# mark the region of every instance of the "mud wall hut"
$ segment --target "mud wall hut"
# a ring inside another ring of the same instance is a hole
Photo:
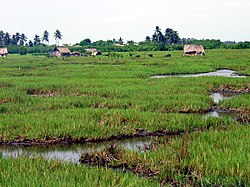
[[[201,56],[205,55],[205,51],[203,46],[201,45],[184,45],[184,52],[183,56]]]
[[[0,48],[0,56],[5,57],[7,56],[8,52],[7,48]]]
[[[63,46],[58,46],[54,48],[51,52],[51,56],[57,57],[62,56],[70,56],[71,55],[71,51],[67,48]]]

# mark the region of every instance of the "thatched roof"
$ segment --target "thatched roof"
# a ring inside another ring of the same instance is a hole
[[[204,47],[201,45],[185,45],[184,48],[184,53],[205,53]]]
[[[54,48],[53,51],[58,51],[63,54],[68,54],[69,53],[70,55],[71,51],[69,49],[63,46],[58,46]]]
[[[0,48],[0,55],[4,55],[9,53],[8,52],[7,48]]]

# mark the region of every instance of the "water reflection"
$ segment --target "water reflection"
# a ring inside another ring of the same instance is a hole
[[[78,163],[81,154],[83,153],[87,153],[96,152],[101,150],[108,146],[112,143],[116,143],[122,147],[129,150],[139,151],[143,150],[144,147],[148,147],[151,143],[151,139],[149,138],[141,138],[137,139],[123,140],[121,141],[107,142],[91,144],[78,144],[63,146],[64,145],[52,146],[32,146],[28,147],[20,146],[10,146],[0,147],[0,152],[3,158],[7,158],[11,157],[13,158],[17,158],[22,156],[30,158],[40,158],[67,162]]]

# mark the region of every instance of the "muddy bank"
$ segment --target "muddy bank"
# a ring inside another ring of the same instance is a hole
[[[100,167],[100,166],[115,169],[119,169],[123,171],[129,171],[134,173],[135,174],[139,174],[144,177],[147,177],[152,178],[159,174],[160,170],[159,172],[157,169],[154,170],[147,167],[145,162],[145,165],[133,162],[133,163],[128,162],[122,160],[123,154],[122,150],[118,148],[116,144],[113,144],[104,150],[100,152],[91,154],[87,153],[82,155],[80,159],[80,163]]]
[[[121,140],[128,139],[145,137],[166,136],[178,136],[183,134],[184,130],[175,131],[161,130],[160,130],[153,132],[148,131],[144,129],[136,129],[136,133],[131,135],[114,135],[110,137],[104,138],[95,139],[89,138],[82,138],[84,137],[78,138],[74,138],[70,136],[66,137],[58,137],[56,138],[47,136],[42,139],[21,137],[21,136],[17,137],[13,140],[9,141],[10,140],[5,140],[5,137],[0,137],[0,146],[21,145],[25,146],[38,145],[50,145],[65,144],[63,145],[72,144],[95,143],[108,141]],[[202,129],[194,129],[194,131],[199,131]]]
[[[241,87],[242,88],[237,88],[233,86],[229,85],[223,85],[218,88],[213,89],[213,92],[217,92],[223,94],[250,94],[250,89],[248,85],[247,84]]]

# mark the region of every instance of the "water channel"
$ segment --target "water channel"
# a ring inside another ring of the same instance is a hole
[[[242,78],[248,78],[245,76],[236,74],[236,71],[225,69],[223,70],[219,70],[212,72],[205,73],[189,74],[184,74],[168,75],[155,75],[150,77],[153,78],[159,78],[176,77],[215,77],[213,76],[225,77]]]
[[[0,157],[5,158],[11,158],[9,157],[16,158],[22,156],[30,158],[41,158],[45,159],[61,161],[66,162],[78,163],[80,158],[81,154],[85,153],[89,153],[99,151],[112,144],[114,142],[103,142],[99,143],[87,143],[83,144],[63,145],[54,145],[24,146],[18,145],[6,146],[0,146]],[[115,143],[126,149],[136,151],[144,151],[146,147],[150,147],[152,140],[149,136],[144,138],[135,138],[124,140],[119,141],[115,141]],[[237,95],[235,94],[226,95],[221,93],[211,93],[210,95],[216,105],[221,101],[225,99],[229,99]],[[205,118],[213,117],[217,118],[227,116],[227,117],[233,115],[217,109],[215,109],[205,114]]]
[[[109,146],[114,142],[102,142],[103,143],[89,143],[83,144],[61,145],[52,145],[26,146],[14,145],[10,146],[6,146],[0,147],[0,157],[5,158],[11,158],[9,157],[15,158],[22,157],[20,156],[31,158],[41,158],[45,159],[61,161],[66,162],[78,163],[80,158],[81,154],[94,152],[102,150]],[[119,145],[123,148],[129,150],[139,151],[143,151],[145,148],[150,146],[151,142],[151,138],[148,137],[144,138],[137,138],[126,140],[122,140],[118,142],[116,141],[115,143]]]

